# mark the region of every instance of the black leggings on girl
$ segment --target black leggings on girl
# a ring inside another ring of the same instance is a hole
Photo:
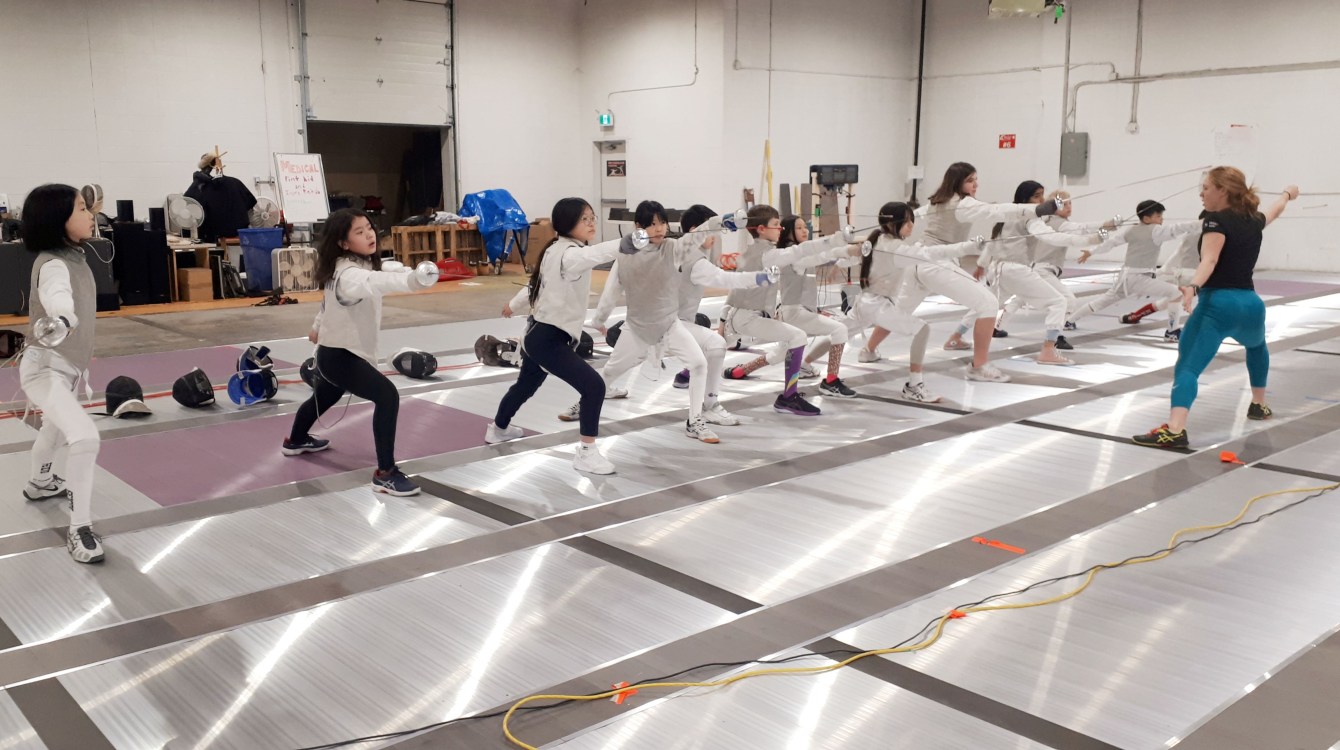
[[[523,342],[523,354],[519,377],[500,402],[494,422],[497,427],[506,429],[521,406],[537,391],[550,373],[572,386],[580,393],[580,436],[595,438],[598,433],[598,425],[606,389],[604,379],[575,352],[576,342],[564,331],[552,325],[531,320]]]
[[[365,359],[344,349],[318,346],[315,355],[318,378],[313,394],[300,408],[295,417],[290,437],[291,443],[304,441],[316,420],[348,393],[375,404],[372,425],[379,470],[388,471],[395,467],[394,448],[399,405],[399,394],[389,379]]]

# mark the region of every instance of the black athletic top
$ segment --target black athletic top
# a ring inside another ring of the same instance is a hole
[[[1225,210],[1207,214],[1203,222],[1202,237],[1207,234],[1216,233],[1224,236],[1224,244],[1217,263],[1203,288],[1221,288],[1254,289],[1253,272],[1259,256],[1266,219],[1262,213],[1243,214]]]

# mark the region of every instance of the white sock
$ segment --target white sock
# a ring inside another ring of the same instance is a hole
[[[923,384],[924,381],[922,372],[910,372],[907,383],[910,385],[918,385]]]

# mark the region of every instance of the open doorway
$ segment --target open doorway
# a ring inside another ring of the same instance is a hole
[[[599,221],[600,233],[598,240],[602,241],[621,236],[621,229],[630,225],[632,216],[629,212],[626,189],[627,167],[626,142],[622,140],[595,141],[595,172],[600,191]]]
[[[360,208],[369,214],[380,233],[389,233],[391,226],[411,216],[443,208],[444,184],[442,157],[448,129],[420,126],[308,121],[308,150],[321,155],[332,210],[347,207]]]

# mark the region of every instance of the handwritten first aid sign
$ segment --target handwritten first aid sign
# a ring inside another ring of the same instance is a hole
[[[312,223],[325,221],[330,212],[325,178],[320,154],[281,154],[275,153],[276,175],[276,188],[286,221],[290,223]]]

